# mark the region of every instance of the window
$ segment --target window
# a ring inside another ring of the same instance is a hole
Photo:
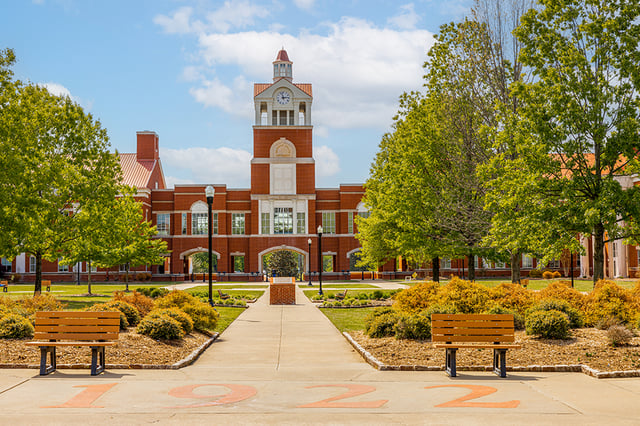
[[[243,213],[232,213],[232,234],[236,235],[240,235],[245,234],[245,214]]]
[[[480,260],[478,256],[474,256],[474,265],[475,269],[479,269]]]
[[[299,234],[305,234],[306,232],[306,216],[304,212],[297,212],[297,218],[296,233]]]
[[[293,208],[280,208],[276,207],[274,210],[274,234],[293,234]]]
[[[34,256],[30,256],[29,267],[31,269],[29,269],[31,273],[35,273],[36,271],[36,257]]]
[[[533,259],[531,256],[523,254],[522,257],[522,267],[525,268],[533,268]]]
[[[218,213],[212,213],[212,234],[218,234]]]
[[[65,265],[60,263],[62,260],[60,257],[58,260],[58,272],[69,272],[69,265]]]
[[[358,214],[360,217],[365,218],[365,219],[370,217],[370,211],[359,211]]]
[[[354,232],[354,217],[353,212],[348,212],[348,232],[349,234],[353,234]]]
[[[7,259],[3,257],[1,260],[1,271],[6,273],[12,271],[12,262]]]
[[[233,256],[234,273],[235,272],[244,272],[244,256]]]
[[[157,227],[158,235],[170,235],[170,214],[158,214],[157,217]]]
[[[503,261],[496,261],[495,264],[495,268],[500,269],[505,269],[506,267],[506,263]]]
[[[323,212],[322,215],[322,223],[323,233],[326,234],[335,234],[336,230],[335,225],[335,212]]]
[[[451,269],[451,259],[449,258],[441,258],[440,261],[440,268],[443,269]]]
[[[208,234],[208,213],[192,213],[192,235],[203,235]]]
[[[119,267],[119,272],[126,272],[126,264],[120,264]]]
[[[267,213],[261,213],[261,234],[270,234],[270,215],[267,211]]]
[[[323,272],[332,272],[334,271],[333,262],[333,256],[331,255],[323,255]]]
[[[182,213],[182,235],[186,235],[187,233],[187,213]]]
[[[559,268],[561,267],[560,262],[559,260],[553,260],[549,262],[547,266],[549,268]],[[612,247],[614,248],[613,253],[614,258],[616,256],[615,251],[615,244],[613,244]]]

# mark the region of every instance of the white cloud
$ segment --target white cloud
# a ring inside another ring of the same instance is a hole
[[[413,2],[400,7],[400,12],[398,15],[388,18],[388,23],[398,28],[408,30],[415,29],[420,17],[415,11]]]
[[[295,5],[299,8],[301,9],[308,10],[312,8],[314,6],[315,0],[294,0]]]
[[[64,97],[68,97],[74,102],[82,106],[87,111],[91,110],[93,102],[89,101],[84,101],[80,98],[72,95],[69,89],[62,85],[57,83],[51,82],[47,82],[45,83],[40,83],[39,85],[47,89],[52,95],[57,96]]]
[[[167,178],[168,184],[201,182],[210,183],[224,183],[234,187],[249,187],[250,165],[252,154],[248,151],[226,147],[216,148],[211,148],[193,147],[195,148],[179,149],[161,148],[161,156],[164,167],[171,170],[186,172],[180,175],[190,175],[191,179]]]
[[[256,18],[266,18],[270,13],[266,7],[252,4],[247,0],[228,0],[219,8],[212,12],[206,13],[204,20],[192,20],[193,8],[189,7],[183,7],[178,9],[168,16],[164,15],[156,15],[153,20],[157,25],[161,26],[166,33],[174,34],[200,33],[209,31],[226,33],[233,28],[244,28],[254,24]]]
[[[245,81],[271,81],[271,64],[279,48],[284,44],[294,65],[294,81],[314,83],[314,101],[313,110],[314,124],[331,128],[347,128],[370,127],[387,129],[397,109],[398,96],[405,91],[418,89],[422,86],[423,64],[426,58],[426,53],[433,43],[433,35],[425,30],[397,30],[389,28],[380,28],[365,20],[354,18],[343,18],[339,22],[324,24],[328,30],[326,36],[303,31],[297,36],[272,31],[200,34],[199,40],[201,59],[210,68],[234,66]],[[207,81],[203,80],[200,86],[191,89],[191,93],[198,102],[246,117],[252,116],[252,92],[238,93],[239,88],[232,82],[221,81],[221,77]],[[248,107],[241,107],[238,103],[237,95],[246,96]]]
[[[190,93],[196,101],[201,103],[207,107],[219,108],[231,114],[237,115],[246,118],[253,118],[253,108],[251,104],[251,84],[246,81],[243,76],[237,76],[230,88],[222,83],[216,78],[211,80],[201,79],[201,83],[200,87],[190,88]]]
[[[313,154],[315,161],[316,177],[323,177],[336,175],[340,170],[339,157],[329,146],[315,146],[313,149]]]

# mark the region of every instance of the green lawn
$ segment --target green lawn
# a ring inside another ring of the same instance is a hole
[[[371,294],[377,291],[381,292],[384,294],[388,295],[396,290],[387,290],[376,288],[372,289],[355,289],[347,291],[347,298],[354,297],[364,293]],[[332,298],[337,293],[342,293],[343,289],[342,288],[332,289],[328,291],[324,291],[324,285],[323,287],[323,295],[325,299]],[[310,288],[303,291],[305,295],[309,298],[318,294],[318,290]]]
[[[233,290],[225,289],[224,293],[229,295],[234,298],[240,298],[248,300],[258,298],[264,294],[264,290],[246,290],[240,289],[236,286],[229,286],[229,288],[236,288]],[[208,294],[208,286],[199,286],[187,289],[186,291],[193,294]],[[218,288],[213,288],[213,292],[212,296],[214,299],[219,297],[217,290],[223,288],[217,287]]]
[[[377,286],[368,284],[347,283],[341,282],[333,282],[323,283],[323,289],[352,289],[350,288],[357,289],[380,289]],[[302,288],[315,289],[319,289],[319,285],[315,285],[310,286],[307,284],[298,284],[298,287]]]
[[[244,308],[224,307],[216,307],[215,309],[220,313],[220,317],[214,331],[221,333],[243,312],[244,312]]]
[[[339,331],[350,331],[363,330],[365,329],[364,320],[367,315],[374,310],[380,308],[358,308],[344,309],[324,308],[319,310],[324,313]]]

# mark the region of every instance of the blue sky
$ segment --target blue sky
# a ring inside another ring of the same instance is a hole
[[[0,6],[0,48],[14,48],[18,61],[14,69],[17,78],[47,86],[52,93],[70,95],[107,128],[113,151],[136,152],[136,130],[151,130],[159,133],[162,162],[167,183],[211,183],[243,188],[250,185],[249,162],[251,158],[253,114],[252,83],[272,81],[271,64],[280,48],[284,46],[293,62],[294,83],[313,83],[314,156],[316,160],[317,187],[335,187],[342,183],[364,183],[382,135],[388,132],[400,93],[421,88],[424,59],[441,24],[462,18],[468,11],[471,0],[415,0],[411,2],[347,0],[235,0],[219,1],[197,0],[94,0],[1,1]]]

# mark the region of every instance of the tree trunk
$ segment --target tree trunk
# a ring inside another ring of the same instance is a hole
[[[521,254],[519,250],[515,252],[511,253],[510,266],[511,264],[511,283],[521,283],[521,275],[520,262]]]
[[[467,255],[468,263],[468,277],[469,281],[475,281],[476,277],[475,276],[475,264],[474,259],[475,261],[475,256],[471,253]]]
[[[92,294],[91,285],[91,262],[89,259],[88,264],[87,272],[88,274],[88,294],[90,295]]]
[[[125,292],[129,292],[129,264],[127,261],[125,269],[125,277],[126,287]]]
[[[36,252],[35,254],[36,262],[36,273],[34,289],[34,296],[41,294],[42,284],[42,256],[40,252]]]
[[[437,256],[432,259],[432,269],[433,281],[435,282],[439,282],[440,268],[440,260]]]
[[[601,222],[595,225],[594,234],[594,241],[593,264],[593,282],[595,288],[595,283],[599,280],[604,278],[604,226]]]

